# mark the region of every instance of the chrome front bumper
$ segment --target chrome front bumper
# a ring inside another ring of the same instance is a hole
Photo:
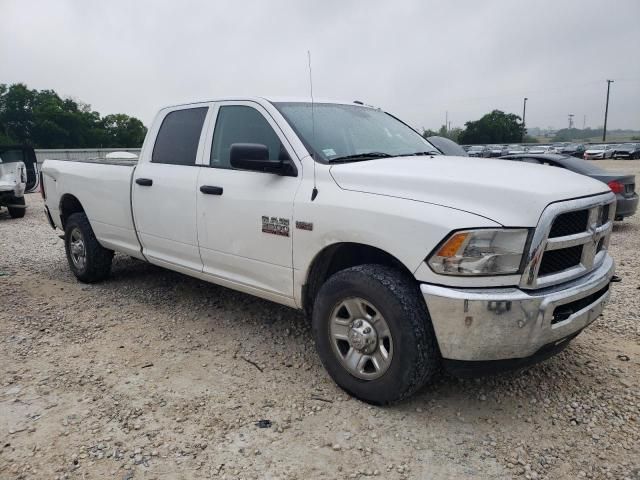
[[[424,284],[420,286],[432,320],[440,350],[444,359],[466,361],[487,361],[523,358],[531,356],[544,346],[561,341],[582,330],[600,315],[610,294],[609,289],[587,304],[578,302],[604,289],[609,284],[614,273],[614,261],[607,254],[602,264],[596,269],[584,276],[556,287],[527,291],[516,288],[470,289],[461,289]],[[570,306],[573,301],[579,308],[566,318],[554,318],[554,311],[561,306]]]

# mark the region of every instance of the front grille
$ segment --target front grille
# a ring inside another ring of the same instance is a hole
[[[520,285],[524,288],[541,288],[571,280],[587,273],[598,267],[605,261],[613,224],[613,217],[615,210],[615,196],[611,193],[551,204],[543,213],[531,242],[531,247]]]
[[[608,204],[603,206],[598,220],[598,226],[600,226],[606,223],[609,217],[610,209],[610,204],[609,206]]]
[[[571,235],[586,231],[589,214],[589,210],[579,210],[560,214],[555,220],[549,234],[549,238],[554,238]]]
[[[551,323],[553,324],[561,322],[568,319],[572,315],[594,303],[609,291],[609,284],[608,284],[600,290],[589,295],[581,299],[559,306],[554,309],[553,316]]]
[[[560,272],[579,265],[581,261],[583,246],[579,245],[577,246],[545,252],[541,262],[538,274],[542,276]]]

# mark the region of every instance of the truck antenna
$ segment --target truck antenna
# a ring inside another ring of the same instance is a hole
[[[311,108],[312,130],[312,136],[314,147],[315,149],[315,128],[314,105],[313,86],[312,77],[311,54],[309,49],[308,52],[308,59],[309,81],[310,86]],[[318,191],[316,183],[316,160],[313,154],[313,149],[311,154],[313,161],[313,188],[311,198],[311,202],[317,197]]]

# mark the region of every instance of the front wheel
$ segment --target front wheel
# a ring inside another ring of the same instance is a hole
[[[69,265],[72,271],[78,280],[87,283],[97,282],[108,277],[110,273],[113,255],[113,251],[104,248],[97,240],[87,217],[84,213],[75,213],[68,218],[65,224],[65,249]]]
[[[381,265],[363,265],[340,271],[329,278],[321,288],[316,299],[313,312],[313,331],[316,347],[323,364],[335,382],[348,393],[366,402],[380,405],[394,402],[408,397],[432,379],[440,369],[441,360],[434,332],[424,301],[414,280],[398,271]]]

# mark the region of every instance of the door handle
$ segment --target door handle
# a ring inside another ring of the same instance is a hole
[[[215,186],[204,185],[200,187],[200,191],[205,194],[216,195],[222,195],[223,193],[223,189],[224,188]]]
[[[152,186],[153,182],[153,180],[152,179],[144,178],[138,178],[135,180],[136,184],[143,186]]]

